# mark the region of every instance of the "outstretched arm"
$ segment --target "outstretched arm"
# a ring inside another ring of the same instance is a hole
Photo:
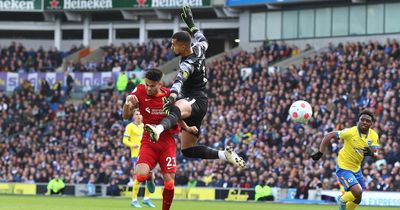
[[[182,7],[182,10],[180,14],[183,21],[185,22],[189,29],[192,33],[196,33],[198,30],[199,29],[195,26],[192,12],[189,5],[186,5]]]
[[[196,48],[198,46],[200,47],[200,51],[196,53],[199,57],[204,56],[206,51],[208,48],[208,42],[206,38],[202,32],[201,31],[197,31],[194,35],[195,43]],[[195,46],[194,49],[195,50],[196,50]]]
[[[196,46],[199,46],[201,51],[197,53],[195,54],[200,57],[204,55],[206,50],[208,49],[208,44],[207,40],[203,34],[196,26],[194,23],[193,15],[189,6],[184,6],[182,9],[181,13],[181,17],[182,19],[186,24],[194,36],[194,41],[195,39]]]
[[[320,145],[319,150],[319,151],[311,156],[313,160],[317,161],[318,160],[322,157],[323,154],[326,150],[329,144],[331,144],[331,141],[336,138],[338,132],[337,131],[333,131],[333,132],[328,133],[323,139]]]

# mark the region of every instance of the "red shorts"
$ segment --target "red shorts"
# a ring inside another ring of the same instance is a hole
[[[176,173],[176,143],[174,138],[170,135],[161,135],[159,140],[155,143],[151,142],[150,138],[146,135],[143,135],[142,141],[136,165],[142,163],[147,164],[150,168],[150,170],[154,169],[158,162],[162,172],[165,173]]]

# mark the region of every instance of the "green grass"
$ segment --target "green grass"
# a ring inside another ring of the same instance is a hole
[[[94,198],[72,197],[57,197],[35,196],[22,196],[0,195],[0,210],[131,210],[135,208],[130,207],[130,200],[126,198]],[[173,202],[171,210],[247,210],[259,209],[274,210],[338,210],[337,206],[331,205],[307,205],[291,204],[269,203],[239,202],[211,201],[177,201],[179,200]],[[385,209],[390,210],[400,210],[400,208],[380,207],[368,207],[363,206],[356,209],[359,210],[381,210]],[[161,200],[154,200],[154,202],[157,207],[154,209],[161,209]],[[151,209],[146,206],[141,209]]]

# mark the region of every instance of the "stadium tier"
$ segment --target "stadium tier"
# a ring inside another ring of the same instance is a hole
[[[399,159],[398,143],[393,137],[397,135],[399,119],[395,116],[398,98],[390,96],[398,96],[397,82],[390,78],[398,78],[398,71],[390,71],[398,66],[398,62],[394,60],[398,44],[394,39],[384,45],[372,42],[364,44],[351,43],[337,46],[313,58],[306,58],[301,65],[291,67],[290,71],[283,73],[268,71],[268,64],[291,54],[292,49],[285,45],[272,45],[260,48],[253,53],[242,51],[215,62],[210,68],[207,92],[210,97],[210,105],[199,143],[218,148],[230,145],[237,149],[246,159],[250,168],[243,171],[237,171],[231,166],[221,162],[189,160],[178,154],[178,166],[177,185],[186,185],[190,182],[197,182],[199,186],[232,187],[254,188],[260,180],[268,180],[268,185],[282,187],[297,187],[300,181],[313,180],[311,188],[331,189],[339,187],[334,174],[336,153],[340,147],[339,142],[332,148],[333,152],[320,163],[314,163],[309,160],[308,148],[317,147],[325,132],[344,128],[355,122],[359,107],[369,107],[375,109],[378,116],[375,127],[380,131],[383,154],[377,162],[367,161],[363,168],[369,190],[399,191],[399,164],[394,165]],[[1,126],[3,136],[14,136],[2,147],[2,180],[12,182],[48,182],[54,173],[60,172],[67,183],[86,183],[91,174],[95,174],[97,179],[96,183],[107,183],[116,178],[122,185],[129,182],[130,166],[126,150],[120,142],[124,126],[120,116],[121,106],[121,97],[113,90],[104,93],[96,92],[87,95],[80,104],[75,105],[69,104],[67,96],[61,96],[55,89],[49,97],[44,97],[46,91],[35,92],[22,86],[10,96],[2,94],[2,111]],[[302,98],[314,104],[314,115],[308,126],[301,126],[290,123],[287,117],[288,107],[291,101]],[[246,78],[240,75],[241,65],[253,68],[253,74]],[[340,80],[346,75],[351,75],[352,81]],[[158,183],[163,184],[160,175],[156,175]],[[41,167],[34,167],[34,163],[40,163]],[[373,82],[363,84],[366,79]],[[332,89],[328,86],[335,86],[340,88]],[[364,71],[368,74],[356,74]],[[368,57],[369,53],[377,56]]]
[[[120,196],[130,198],[125,207],[155,206],[164,210],[184,208],[179,200],[268,201],[302,204],[308,209],[319,208],[347,210],[375,208],[379,206],[399,207],[400,185],[400,115],[400,56],[398,39],[400,34],[399,17],[400,1],[350,0],[325,1],[321,0],[171,0],[167,1],[155,0],[0,0],[0,194],[62,194],[78,196]],[[44,203],[55,197],[42,197],[34,202],[25,197],[21,202]],[[259,208],[258,203],[243,202],[241,208]],[[290,209],[294,206],[266,203],[261,209],[268,205]],[[187,202],[187,208],[200,208],[201,203]],[[10,200],[18,200],[20,196],[9,196]],[[337,203],[338,207],[319,205]],[[67,202],[66,207],[73,208],[73,202]],[[238,203],[226,203],[235,209]]]

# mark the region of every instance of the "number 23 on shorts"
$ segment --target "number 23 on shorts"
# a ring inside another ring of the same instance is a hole
[[[176,166],[176,158],[174,157],[166,157],[167,166],[166,164],[168,170],[169,169],[170,169]]]

